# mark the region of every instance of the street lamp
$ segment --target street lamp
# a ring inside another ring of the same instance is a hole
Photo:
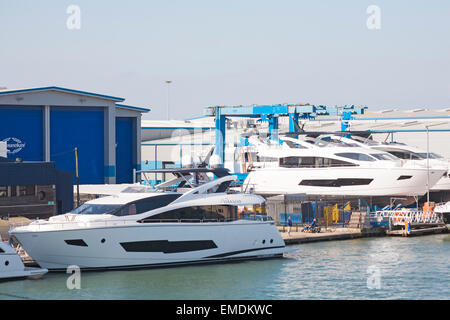
[[[170,80],[166,80],[165,82],[167,85],[167,120],[170,120],[170,84],[173,82]]]
[[[429,196],[429,192],[430,188],[429,183],[429,126],[426,126],[427,134],[427,211],[429,211],[429,204],[430,206],[429,200],[430,202]]]

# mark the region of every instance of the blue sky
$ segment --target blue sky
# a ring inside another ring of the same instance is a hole
[[[295,103],[335,105],[353,104],[366,105],[369,109],[427,107],[450,107],[450,0],[417,1],[395,0],[386,1],[342,0],[302,1],[298,0],[258,1],[251,0],[205,1],[198,0],[182,1],[87,1],[83,0],[59,1],[0,0],[0,86],[12,88],[54,85],[123,97],[128,104],[153,108],[147,119],[166,119],[167,94],[165,80],[172,80],[170,95],[171,118],[180,119],[201,115],[204,107],[215,105],[233,105]],[[81,10],[81,30],[67,30],[67,6],[77,4]],[[381,30],[369,30],[366,25],[368,5],[378,5],[381,10]]]

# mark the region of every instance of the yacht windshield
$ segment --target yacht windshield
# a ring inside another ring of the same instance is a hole
[[[111,214],[117,210],[118,209],[122,207],[122,205],[114,204],[86,204],[86,203],[71,211],[70,213],[75,214]]]

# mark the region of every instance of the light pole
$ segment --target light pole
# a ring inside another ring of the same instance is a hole
[[[166,80],[165,82],[167,85],[167,120],[170,120],[170,84],[173,82],[170,80]]]
[[[430,188],[429,183],[429,128],[430,127],[426,126],[427,134],[427,211],[429,211],[429,200],[430,202],[429,196],[429,192]]]

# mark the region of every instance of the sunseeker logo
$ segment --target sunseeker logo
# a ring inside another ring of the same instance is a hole
[[[26,143],[24,143],[19,139],[14,137],[10,137],[3,140],[3,141],[7,143],[7,153],[10,154],[15,154],[21,151],[26,145]]]
[[[230,199],[226,198],[222,201],[225,203],[232,204],[238,204],[242,202],[241,200],[237,199]]]

